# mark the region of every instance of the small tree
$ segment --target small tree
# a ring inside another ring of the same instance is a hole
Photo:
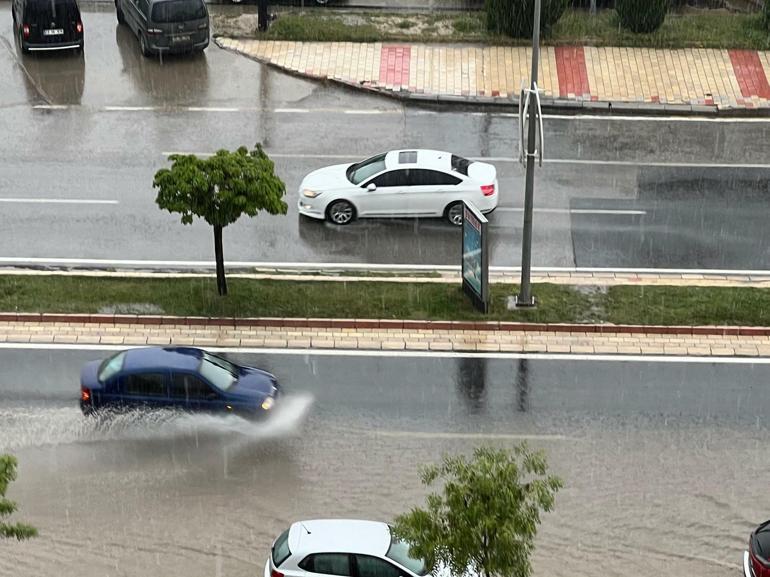
[[[218,293],[222,296],[227,294],[222,243],[222,229],[244,214],[254,218],[261,210],[271,214],[287,214],[287,204],[281,199],[285,194],[285,184],[274,172],[274,164],[258,143],[251,152],[242,146],[234,152],[219,150],[210,158],[202,159],[192,155],[171,155],[172,167],[158,170],[154,178],[153,186],[158,189],[156,202],[160,208],[181,214],[182,224],[191,224],[194,216],[202,218],[214,228],[214,239]]]
[[[11,482],[16,479],[16,472],[17,462],[16,458],[11,455],[0,455],[0,538],[15,538],[19,540],[27,539],[37,535],[37,530],[33,527],[29,525],[21,523],[12,524],[2,521],[2,519],[9,516],[17,510],[16,503],[5,498],[8,487]]]
[[[534,0],[485,0],[485,6],[488,30],[496,33],[518,38],[532,38],[534,23]],[[547,32],[556,24],[563,14],[568,4],[568,0],[543,0],[541,6],[541,18],[540,23],[541,31]]]
[[[615,4],[615,8],[619,18],[621,26],[635,33],[650,33],[655,31],[662,26],[668,10],[669,4],[669,0],[616,0]]]
[[[563,483],[558,477],[548,476],[545,456],[539,452],[530,452],[524,443],[509,451],[481,447],[475,450],[471,460],[462,456],[445,458],[441,464],[427,467],[422,473],[422,483],[430,487],[439,477],[443,482],[443,491],[427,496],[427,509],[417,508],[395,519],[394,534],[410,544],[410,555],[425,560],[428,570],[432,571],[438,566],[444,566],[456,577],[463,575],[470,571],[483,577],[528,577],[531,572],[530,556],[542,511],[550,511],[554,505],[555,495]]]

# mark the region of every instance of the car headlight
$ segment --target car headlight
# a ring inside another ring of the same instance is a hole
[[[305,189],[302,191],[302,195],[309,198],[314,198],[320,195],[322,193],[320,192],[309,189]]]
[[[271,409],[274,405],[276,400],[272,397],[266,397],[263,401],[261,405],[261,408],[266,411]]]

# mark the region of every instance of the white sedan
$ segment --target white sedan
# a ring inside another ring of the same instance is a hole
[[[298,208],[300,213],[312,218],[328,220],[339,225],[347,224],[356,218],[383,217],[445,217],[454,225],[462,224],[462,201],[473,202],[482,213],[489,213],[498,206],[498,184],[495,166],[469,160],[451,153],[431,150],[398,150],[380,154],[354,164],[343,164],[326,167],[308,174],[300,184]]]
[[[392,537],[389,526],[382,522],[358,520],[327,519],[295,522],[274,541],[264,571],[264,577],[310,577],[334,575],[340,577],[425,577],[429,575],[422,560],[410,557],[408,544]]]

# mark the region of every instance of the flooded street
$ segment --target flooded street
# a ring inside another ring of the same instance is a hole
[[[20,459],[20,474],[9,495],[20,503],[19,518],[38,526],[42,536],[26,543],[2,543],[0,574],[77,576],[132,575],[261,575],[271,540],[295,519],[319,517],[356,517],[388,520],[423,501],[417,468],[448,453],[465,452],[484,442],[507,447],[523,439],[547,452],[551,466],[566,482],[553,513],[545,516],[534,558],[535,576],[624,575],[658,576],[687,574],[724,577],[739,574],[740,555],[753,526],[768,515],[761,507],[765,493],[765,450],[770,434],[763,420],[770,398],[765,386],[770,372],[767,365],[454,358],[408,358],[289,355],[234,355],[234,359],[266,366],[280,376],[290,393],[272,423],[247,423],[236,417],[157,415],[96,424],[83,419],[75,405],[77,391],[71,369],[99,352],[67,351],[2,351],[0,429],[0,452],[11,449]],[[12,367],[26,366],[19,378],[39,373],[37,382],[9,381]]]

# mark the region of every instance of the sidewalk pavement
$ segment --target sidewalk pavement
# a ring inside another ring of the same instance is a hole
[[[656,326],[454,321],[432,321],[377,319],[221,318],[107,314],[53,314],[0,312],[0,343],[139,346],[144,345],[189,345],[207,347],[414,351],[432,351],[687,356],[710,357],[770,357],[770,327],[674,326]],[[577,285],[603,286],[630,284],[766,287],[770,286],[770,274],[723,271],[675,272],[631,272],[627,271],[550,269],[533,275],[533,281]],[[460,282],[457,273],[451,270],[433,271],[433,277],[417,276],[417,272],[407,270],[385,277],[371,276],[372,271],[338,270],[320,266],[320,271],[267,269],[228,274],[232,277],[290,279],[309,281]],[[29,271],[25,274],[51,275],[55,274],[113,276],[158,276],[171,277],[212,276],[210,272],[58,271]],[[492,275],[499,282],[514,282],[513,269]],[[19,269],[0,269],[0,273],[19,273]]]
[[[692,356],[703,357],[770,357],[770,328],[734,327],[657,327],[590,325],[551,325],[528,323],[496,323],[380,320],[372,319],[221,319],[125,315],[17,315],[2,313],[0,317],[0,343],[139,346],[144,345],[184,345],[206,347],[363,350],[374,351],[438,351],[634,355]]]
[[[716,113],[720,111],[751,111],[755,113],[770,113],[770,53],[746,50],[683,49],[679,50],[605,47],[558,46],[542,48],[539,76],[544,105],[590,111],[606,110],[669,113]],[[511,104],[517,102],[522,82],[529,83],[531,47],[381,43],[337,43],[273,41],[219,37],[214,40],[219,46],[299,75],[328,80],[405,99],[433,102],[490,103]]]

